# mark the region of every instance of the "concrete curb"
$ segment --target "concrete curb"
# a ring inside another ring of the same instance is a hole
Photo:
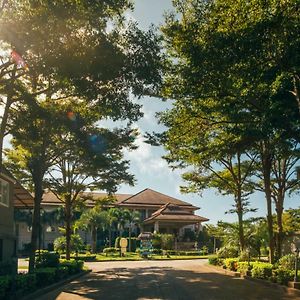
[[[70,282],[87,274],[91,272],[91,270],[87,270],[82,272],[71,276],[66,279],[63,280],[53,284],[37,290],[36,291],[25,296],[19,299],[20,300],[29,300],[36,299],[40,296],[45,294],[58,288],[59,287],[64,285]]]
[[[219,273],[222,273],[229,276],[238,277],[242,278],[242,279],[251,281],[269,287],[283,290],[283,291],[289,295],[300,297],[300,290],[275,283],[266,280],[254,278],[246,275],[243,275],[238,272],[231,271],[218,267],[207,264],[207,266],[215,270]]]

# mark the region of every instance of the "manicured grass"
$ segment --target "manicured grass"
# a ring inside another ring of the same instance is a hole
[[[99,261],[137,261],[144,260],[144,258],[140,257],[140,255],[136,253],[126,253],[125,257],[121,257],[117,255],[111,255],[107,256],[104,254],[97,254],[96,260]],[[148,258],[150,260],[173,260],[202,259],[208,258],[208,256],[193,255],[187,256],[189,255],[172,255],[168,256],[164,255],[149,255]]]

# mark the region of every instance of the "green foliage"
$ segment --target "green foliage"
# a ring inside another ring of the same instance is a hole
[[[237,271],[238,263],[238,259],[234,258],[225,258],[223,262],[223,266],[227,269],[233,271]]]
[[[220,258],[227,258],[238,257],[239,251],[240,250],[236,247],[227,247],[225,246],[221,248],[217,251],[217,256]]]
[[[280,258],[277,264],[279,269],[284,270],[294,270],[295,268],[295,259],[296,261],[295,255],[291,254],[287,255],[286,255]],[[300,265],[300,260],[298,257],[298,265]]]
[[[37,286],[40,287],[46,286],[51,284],[55,282],[56,274],[56,268],[53,268],[49,267],[47,268],[39,268],[35,270]]]
[[[174,235],[170,234],[159,234],[157,233],[153,235],[152,245],[154,249],[170,250],[174,249]]]
[[[251,274],[252,277],[262,279],[266,279],[271,278],[272,274],[273,265],[269,263],[258,262],[254,262],[252,265],[252,269]]]
[[[2,261],[1,263],[0,261],[0,276],[7,275],[9,275],[15,272],[16,270],[16,265],[15,265],[11,262],[6,261]]]
[[[63,259],[61,260],[60,261],[60,267],[67,267],[69,275],[75,274],[81,272],[83,268],[84,262],[80,260],[73,260],[75,259],[67,260]]]
[[[79,251],[84,250],[84,246],[83,242],[81,238],[78,234],[75,234],[71,235],[71,251],[75,252]],[[64,236],[63,236],[56,238],[54,241],[54,250],[59,253],[64,253],[66,250],[66,237]]]
[[[121,237],[117,237],[115,241],[115,248],[120,248],[120,243]]]
[[[46,250],[39,250],[41,251],[36,251],[36,268],[37,268],[58,267],[59,263],[59,254],[55,252],[50,252]]]
[[[36,289],[37,282],[37,278],[36,274],[18,274],[16,277],[16,291],[18,292],[18,296],[24,295],[33,291]]]
[[[105,248],[103,249],[103,253],[107,254],[105,255],[107,256],[113,254],[120,254],[120,248],[112,247],[108,247],[110,248]]]
[[[223,260],[221,259],[217,256],[210,256],[208,259],[209,264],[216,265],[221,265],[223,264]]]
[[[245,262],[241,261],[240,260],[237,264],[237,271],[241,273],[243,275],[248,275],[248,271],[249,273],[252,269],[252,265],[253,267],[252,263]]]
[[[293,281],[295,275],[295,271],[286,269],[277,269],[273,271],[273,275],[275,278],[276,282],[280,284],[287,285],[288,283],[288,281]]]
[[[0,299],[3,300],[8,299],[9,289],[11,281],[11,277],[9,276],[0,276]]]

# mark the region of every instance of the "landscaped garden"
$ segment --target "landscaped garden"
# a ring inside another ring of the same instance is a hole
[[[36,263],[34,272],[30,273],[24,273],[14,274],[13,266],[9,264],[4,264],[0,266],[0,300],[14,299],[18,299],[37,290],[69,278],[74,275],[83,272],[84,268],[84,261],[72,259],[70,260],[60,259],[59,254],[54,252],[42,251],[36,252]]]

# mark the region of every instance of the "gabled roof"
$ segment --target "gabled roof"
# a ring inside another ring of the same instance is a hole
[[[187,208],[190,208],[194,210],[198,209],[198,207],[196,207],[191,204],[172,197],[166,195],[148,188],[146,188],[140,192],[118,203],[120,206],[131,205],[157,205],[161,206],[166,204],[168,203],[176,205],[183,206]]]
[[[87,199],[85,202],[88,206],[93,206],[96,200],[98,200],[107,197],[108,195],[107,193],[93,192],[84,192],[80,194]],[[62,205],[63,202],[57,198],[57,196],[51,191],[47,191],[49,192],[44,193],[43,197],[42,204],[47,205],[53,206],[58,205]],[[117,194],[113,195],[116,199],[117,203],[131,196],[131,194]]]
[[[155,212],[148,218],[144,220],[144,223],[149,223],[153,222],[157,220],[164,221],[179,221],[191,223],[202,222],[209,221],[209,219],[196,215],[193,214],[188,211],[187,211],[182,207],[170,203],[166,203],[168,204],[163,205],[160,209]]]

